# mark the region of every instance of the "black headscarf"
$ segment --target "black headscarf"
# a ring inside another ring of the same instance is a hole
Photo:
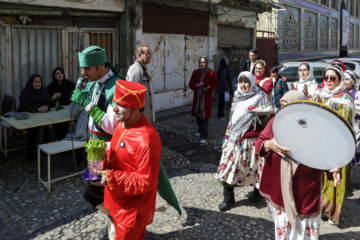
[[[71,96],[72,93],[75,88],[75,83],[65,78],[65,74],[62,68],[58,67],[52,71],[52,83],[50,83],[47,87],[49,94],[50,98],[55,94],[53,93],[60,92],[61,96],[59,100],[60,101],[60,105],[66,105],[70,104],[70,100]],[[57,70],[60,70],[64,76],[61,85],[59,85],[59,81],[56,79],[55,75]],[[56,100],[52,101],[51,102],[51,106],[54,107],[55,105]]]
[[[47,89],[43,85],[43,81],[42,77],[38,74],[33,74],[29,79],[25,87],[22,91],[19,98],[20,102],[33,107],[36,109],[44,105],[49,105],[50,101],[50,98]],[[40,77],[42,84],[41,88],[39,89],[34,89],[33,84],[36,77]]]
[[[222,69],[226,69],[227,74],[227,78],[231,80],[230,72],[227,65],[226,64],[226,58],[222,58],[220,61],[219,66],[217,73],[217,78],[220,79],[220,73]]]
[[[65,74],[62,68],[58,67],[56,68],[52,71],[52,80],[55,85],[59,86],[58,80],[57,80],[55,75],[57,70],[60,70],[64,76],[63,79],[63,80],[66,79],[65,76]]]

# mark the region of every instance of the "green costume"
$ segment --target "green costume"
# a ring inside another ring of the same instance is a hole
[[[91,136],[91,139],[99,139],[107,141],[111,141],[112,135],[104,131],[101,126],[102,117],[106,114],[114,116],[113,107],[115,104],[113,101],[117,80],[125,80],[125,78],[114,69],[111,63],[107,62],[106,51],[96,46],[90,46],[82,52],[78,54],[81,67],[86,67],[97,66],[105,63],[111,70],[109,78],[102,83],[98,81],[94,82],[89,82],[86,86],[85,90],[81,92],[78,90],[75,91],[71,100],[86,108],[91,101],[95,104],[88,110],[89,116],[89,128]],[[178,201],[165,171],[161,163],[160,164],[160,170],[158,180],[158,191],[161,197],[165,200],[178,211],[179,215],[181,215],[181,210]],[[95,52],[91,51],[99,49],[101,51]],[[113,117],[109,117],[109,119],[114,119]],[[112,76],[111,73],[115,73]]]

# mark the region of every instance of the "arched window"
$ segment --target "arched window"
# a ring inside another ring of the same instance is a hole
[[[328,40],[327,25],[325,21],[326,20],[322,20],[320,27],[320,48],[323,49],[327,49],[328,47]]]
[[[290,49],[295,50],[293,49],[298,49],[299,45],[299,36],[298,25],[294,16],[291,10],[285,18],[283,24],[283,42],[282,47],[285,51],[285,49]]]
[[[306,22],[305,26],[304,49],[309,50],[316,50],[316,35],[317,37],[315,25],[312,19],[312,17],[308,17],[308,19]]]
[[[334,22],[331,24],[330,35],[331,33],[330,38],[330,48],[333,49],[337,49],[337,29],[336,24],[337,26],[336,22]]]

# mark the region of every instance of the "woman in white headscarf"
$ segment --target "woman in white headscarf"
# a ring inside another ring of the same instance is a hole
[[[352,123],[353,129],[356,135],[356,139],[357,143],[356,153],[352,162],[354,164],[359,164],[360,162],[360,93],[358,84],[358,80],[354,72],[349,70],[345,70],[344,73],[344,81],[346,90],[352,97],[354,101],[355,109],[355,115]]]
[[[315,92],[318,86],[318,85],[315,78],[314,79],[313,69],[309,63],[305,62],[304,62],[299,65],[298,71],[299,75],[299,81],[294,82],[290,84],[290,90],[296,90],[304,93],[304,94],[307,98],[311,98]]]
[[[325,84],[324,88],[319,88],[315,93],[313,97],[314,101],[320,102],[333,109],[337,112],[350,124],[353,120],[355,112],[355,107],[351,95],[346,92],[343,70],[338,66],[331,66],[326,68],[323,77]],[[341,212],[345,196],[346,189],[349,182],[349,179],[351,167],[351,163],[348,164],[341,169],[341,175],[342,177],[340,186],[335,187],[332,181],[330,181],[327,177],[325,173],[323,177],[324,184],[323,189],[322,211],[322,220],[328,220],[330,224],[338,225],[339,224]]]
[[[255,186],[258,182],[258,171],[260,163],[259,158],[254,146],[254,141],[266,125],[268,121],[268,117],[264,116],[258,116],[250,113],[248,108],[251,106],[257,107],[266,105],[271,107],[271,103],[268,101],[267,94],[257,87],[255,78],[249,71],[241,72],[238,78],[238,88],[235,92],[231,109],[231,118],[225,133],[222,149],[222,154],[216,177],[224,187],[223,193],[224,197],[223,201],[218,207],[220,211],[225,211],[231,208],[235,204],[234,191],[234,186]]]

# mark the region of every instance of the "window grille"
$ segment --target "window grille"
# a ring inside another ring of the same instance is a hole
[[[299,36],[298,25],[294,16],[292,12],[288,12],[290,13],[285,17],[284,21],[283,30],[283,49],[290,49],[295,50],[293,49],[298,49],[299,41]]]
[[[328,47],[328,38],[327,29],[327,25],[323,19],[320,26],[320,48],[323,49],[327,49]]]
[[[333,49],[337,49],[337,31],[336,24],[337,26],[336,22],[334,22],[331,24],[331,28],[330,43],[330,48]]]
[[[317,37],[315,25],[312,19],[312,17],[309,17],[305,25],[305,34],[304,45],[304,49],[309,50],[316,50],[316,35]]]

